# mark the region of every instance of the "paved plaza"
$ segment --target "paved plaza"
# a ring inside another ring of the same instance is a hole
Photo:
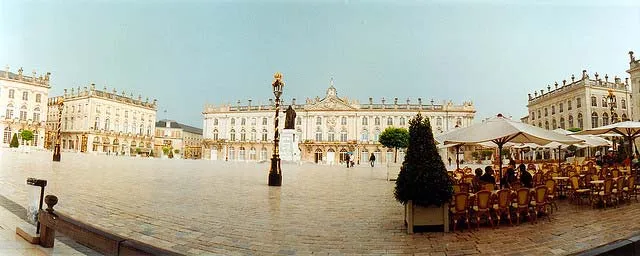
[[[189,255],[257,255],[288,254],[305,255],[312,254],[374,254],[471,255],[475,254],[510,255],[564,255],[630,236],[640,231],[640,223],[632,219],[640,214],[640,202],[605,210],[592,209],[586,206],[574,206],[560,201],[558,212],[553,215],[551,222],[544,220],[534,225],[527,223],[514,227],[502,226],[496,230],[486,227],[470,232],[466,230],[450,233],[431,233],[407,235],[403,226],[403,208],[393,197],[394,182],[387,182],[385,168],[329,166],[283,164],[283,187],[267,187],[268,164],[219,162],[196,160],[179,160],[99,156],[65,153],[60,163],[51,163],[51,152],[32,152],[28,154],[0,149],[0,194],[22,206],[27,207],[27,176],[49,180],[45,194],[55,194],[60,198],[56,209],[78,219],[124,236]]]

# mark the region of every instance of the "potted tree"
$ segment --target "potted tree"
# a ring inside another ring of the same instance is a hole
[[[397,163],[398,148],[406,148],[408,144],[409,138],[409,133],[407,129],[403,128],[392,127],[388,127],[379,135],[379,142],[385,147],[394,149],[394,162],[387,162],[387,180],[396,180],[400,171],[400,167],[403,165]]]
[[[170,154],[171,149],[170,147],[164,146],[162,149],[163,154],[162,154],[161,158],[168,158],[169,156],[169,152]]]
[[[11,140],[10,144],[10,148],[18,148],[19,146],[18,137],[17,139],[17,134],[14,133]]]
[[[33,140],[34,136],[32,131],[28,130],[23,130],[20,134],[21,139],[25,142],[24,145],[21,145],[22,151],[26,153],[29,153],[30,142]]]
[[[178,159],[181,159],[181,156],[179,155],[180,151],[179,149],[175,149],[173,150],[174,156],[175,157]]]
[[[409,141],[405,158],[397,180],[394,194],[396,199],[405,206],[405,221],[408,233],[413,233],[415,227],[422,229],[426,228],[430,230],[436,229],[448,232],[449,219],[448,215],[449,211],[448,203],[453,194],[452,183],[447,174],[446,167],[437,150],[429,120],[420,114],[410,120]]]

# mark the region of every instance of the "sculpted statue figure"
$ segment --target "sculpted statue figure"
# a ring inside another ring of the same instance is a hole
[[[285,124],[285,128],[283,129],[294,129],[295,123],[296,113],[290,104],[290,106],[286,109],[285,114],[286,112]]]

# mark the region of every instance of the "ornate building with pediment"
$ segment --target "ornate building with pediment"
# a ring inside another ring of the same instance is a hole
[[[345,97],[339,97],[332,80],[324,98],[307,99],[303,104],[297,103],[295,98],[289,103],[283,103],[281,108],[282,112],[279,127],[281,131],[284,127],[284,110],[290,105],[296,110],[295,130],[300,142],[301,161],[328,164],[337,164],[343,162],[350,151],[356,163],[367,163],[370,154],[374,154],[378,163],[393,161],[393,150],[383,147],[378,141],[378,137],[384,129],[391,126],[408,128],[408,121],[419,112],[431,119],[434,134],[444,132],[455,127],[465,127],[472,123],[476,112],[472,102],[465,102],[461,105],[455,105],[450,101],[437,104],[433,101],[425,105],[420,97],[415,103],[408,99],[401,103],[398,98],[388,101],[383,98],[380,103],[374,103],[371,97],[366,105]],[[273,147],[275,102],[270,99],[268,104],[252,104],[252,99],[244,106],[239,100],[236,105],[205,106],[203,128],[203,158],[224,161],[266,161],[271,158]]]

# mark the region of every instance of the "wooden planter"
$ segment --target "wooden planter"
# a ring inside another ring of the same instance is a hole
[[[440,207],[434,206],[425,207],[413,204],[412,200],[409,200],[405,206],[405,223],[407,227],[407,233],[410,234],[414,233],[414,227],[423,227],[444,226],[444,232],[449,232],[449,205],[446,203]]]

